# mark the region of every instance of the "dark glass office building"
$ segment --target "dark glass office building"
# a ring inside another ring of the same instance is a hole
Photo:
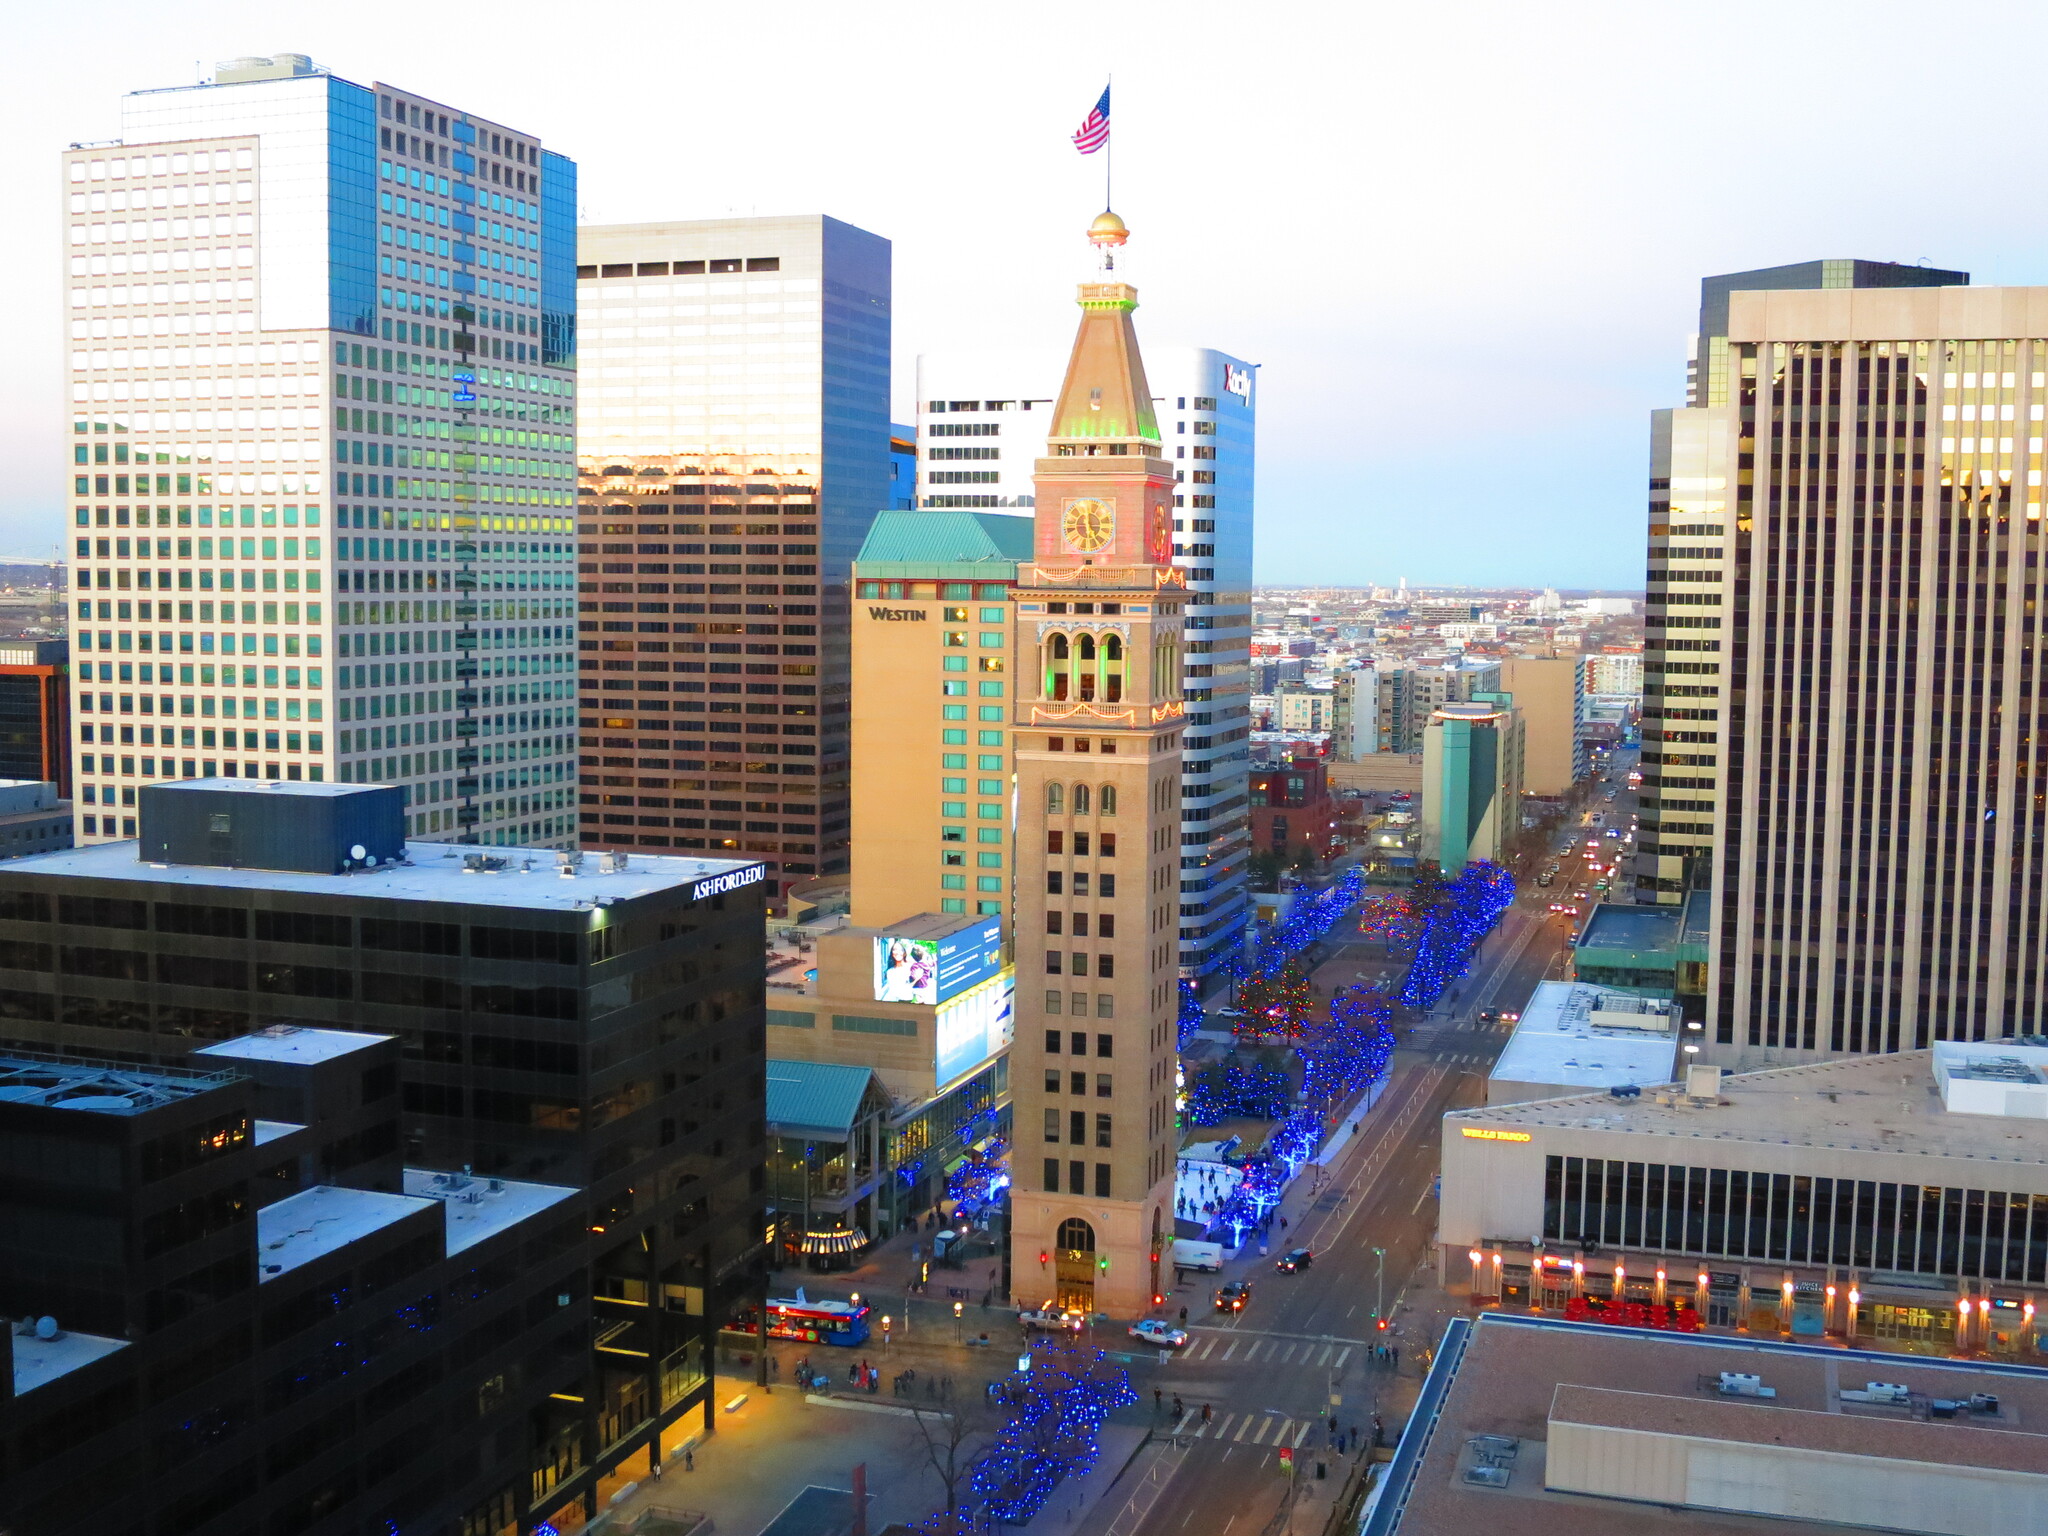
[[[0,1049],[63,1053],[109,1066],[246,1066],[240,1040],[275,1027],[388,1034],[393,1088],[380,1124],[338,1127],[335,1150],[299,1166],[298,1179],[342,1180],[430,1201],[442,1195],[405,1170],[460,1170],[482,1187],[558,1187],[575,1284],[548,1292],[581,1308],[574,1378],[490,1444],[510,1500],[468,1531],[524,1530],[566,1502],[594,1510],[598,1484],[635,1455],[661,1452],[661,1434],[711,1402],[711,1343],[718,1321],[752,1294],[761,1251],[765,1143],[760,866],[729,861],[577,855],[404,842],[401,796],[395,787],[215,780],[145,787],[140,842],[32,857],[0,867]],[[46,1304],[21,1294],[0,1302],[14,1316]],[[179,1531],[243,1531],[248,1524],[193,1522]],[[267,1530],[328,1530],[316,1521]]]

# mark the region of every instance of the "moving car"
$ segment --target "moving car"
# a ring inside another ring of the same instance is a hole
[[[1077,1309],[1056,1309],[1049,1303],[1040,1309],[1020,1312],[1019,1323],[1028,1330],[1043,1331],[1081,1331],[1085,1323],[1085,1315]]]
[[[1131,1336],[1144,1342],[1163,1347],[1176,1348],[1188,1343],[1190,1335],[1184,1330],[1158,1319],[1145,1319],[1130,1327],[1129,1332]]]
[[[1282,1273],[1293,1273],[1310,1267],[1312,1260],[1312,1251],[1304,1247],[1294,1249],[1282,1255],[1276,1262],[1275,1268]]]
[[[1215,1309],[1220,1312],[1241,1312],[1248,1303],[1251,1295],[1250,1282],[1238,1281],[1223,1286],[1215,1293]]]

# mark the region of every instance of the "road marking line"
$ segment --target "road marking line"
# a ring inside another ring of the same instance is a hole
[[[1337,1357],[1333,1364],[1333,1369],[1341,1369],[1344,1365],[1349,1355],[1352,1351],[1351,1347],[1346,1347]]]
[[[1193,1409],[1184,1409],[1178,1422],[1171,1433],[1177,1436],[1185,1431],[1190,1420],[1194,1417],[1197,1410]]]
[[[1229,1360],[1236,1350],[1241,1340],[1234,1339],[1221,1357],[1219,1357],[1221,1361],[1225,1361]]]
[[[1213,1350],[1218,1340],[1211,1338],[1205,1342],[1202,1349],[1194,1358],[1199,1360],[1207,1357]]]
[[[1251,1415],[1247,1414],[1239,1428],[1237,1434],[1232,1437],[1232,1444],[1241,1443],[1251,1424]]]
[[[1252,1442],[1255,1446],[1263,1443],[1267,1432],[1274,1421],[1270,1416],[1263,1419],[1257,1433]]]
[[[1291,1362],[1295,1351],[1299,1346],[1290,1343],[1280,1358],[1280,1363],[1285,1364]]]
[[[1306,1437],[1311,1426],[1310,1422],[1304,1421],[1296,1434],[1293,1443],[1294,1448],[1299,1448]]]
[[[1316,1363],[1318,1367],[1327,1366],[1330,1360],[1334,1346],[1325,1344]]]
[[[1431,1192],[1430,1187],[1425,1187],[1415,1204],[1411,1209],[1411,1216],[1419,1213],[1426,1201],[1430,1198]]]

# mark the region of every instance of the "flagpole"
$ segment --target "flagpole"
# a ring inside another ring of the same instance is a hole
[[[1113,121],[1113,74],[1106,77],[1105,96],[1111,98],[1112,112],[1111,132],[1105,147],[1105,209],[1111,209],[1113,205],[1112,189],[1113,183],[1114,134]]]

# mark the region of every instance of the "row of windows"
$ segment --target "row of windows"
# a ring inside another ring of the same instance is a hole
[[[1045,973],[1049,975],[1067,974],[1083,978],[1089,974],[1089,955],[1084,952],[1070,952],[1047,951],[1045,955]],[[1095,956],[1095,976],[1105,979],[1113,978],[1115,970],[1115,960],[1112,954],[1102,953]]]
[[[1088,1194],[1087,1163],[1076,1160],[1067,1163],[1068,1179],[1067,1192],[1072,1195],[1084,1195]],[[1111,1164],[1095,1163],[1093,1196],[1102,1199],[1112,1198]],[[1045,1192],[1055,1193],[1060,1190],[1060,1159],[1045,1158],[1043,1174]]]
[[[1660,1251],[2030,1283],[2048,1283],[2048,1195],[1553,1156],[1546,1159],[1544,1237],[1568,1245],[1590,1242]]]
[[[1090,1144],[1087,1111],[1067,1111],[1066,1143],[1081,1146]],[[1061,1109],[1049,1107],[1043,1111],[1043,1140],[1050,1145],[1062,1143]],[[1106,1149],[1112,1146],[1112,1115],[1104,1113],[1094,1116],[1093,1146]]]

